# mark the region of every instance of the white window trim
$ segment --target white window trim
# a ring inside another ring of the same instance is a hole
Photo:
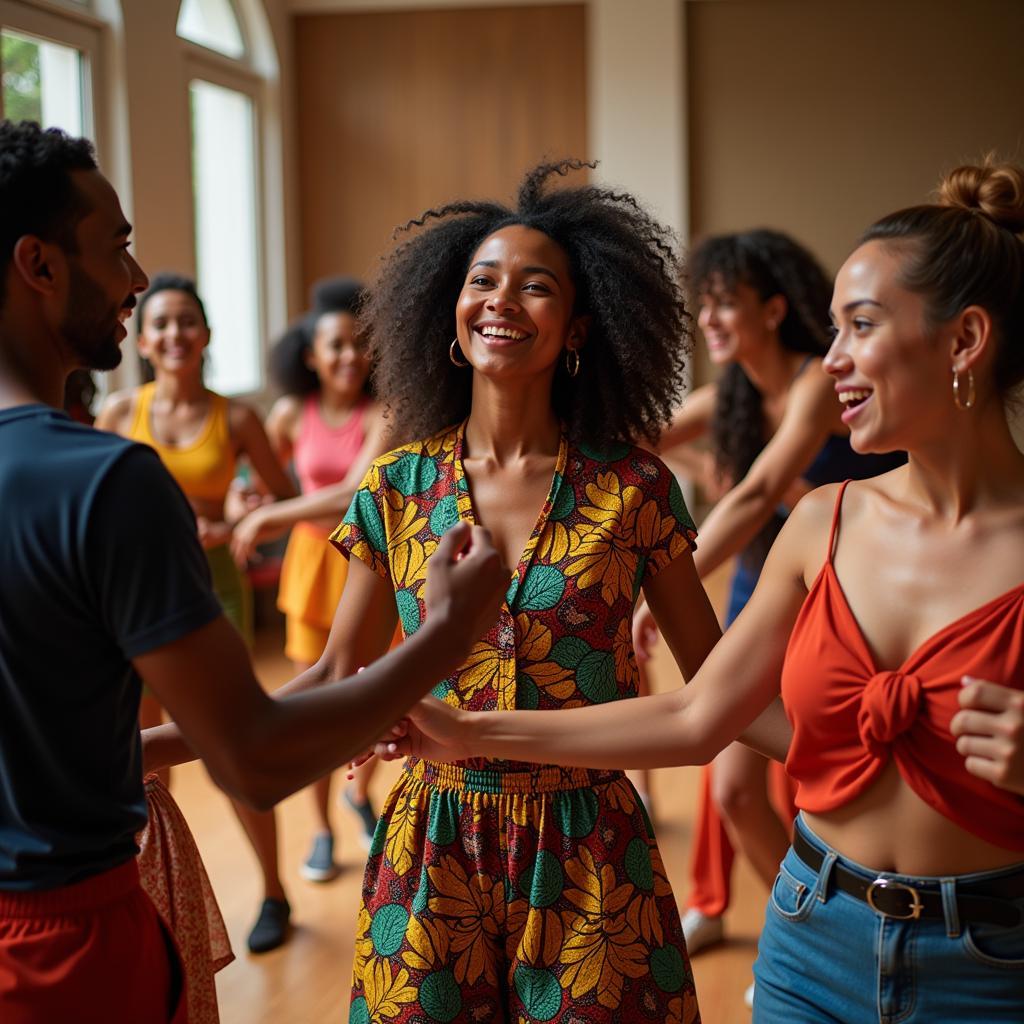
[[[110,136],[104,101],[105,89],[102,54],[104,22],[87,10],[75,9],[39,0],[35,0],[30,4],[21,0],[0,0],[0,28],[23,33],[76,49],[82,54],[84,83],[83,96],[83,122],[90,131],[102,162]]]

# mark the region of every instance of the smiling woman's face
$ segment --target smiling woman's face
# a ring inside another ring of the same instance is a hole
[[[838,397],[844,408],[842,419],[850,428],[852,445],[859,453],[910,450],[944,436],[952,410],[950,353],[940,342],[941,329],[929,329],[924,297],[900,286],[903,256],[896,248],[872,240],[854,251],[837,274],[831,311],[836,334],[823,366],[835,378]]]
[[[514,224],[488,236],[473,254],[456,307],[457,336],[462,355],[477,371],[489,377],[507,378],[551,375],[566,346],[575,347],[582,343],[582,332],[573,316],[575,292],[565,251],[542,231]]]

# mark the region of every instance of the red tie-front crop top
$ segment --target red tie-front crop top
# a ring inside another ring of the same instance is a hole
[[[794,731],[786,766],[797,785],[796,806],[813,813],[832,811],[858,797],[874,783],[892,757],[903,779],[921,799],[964,830],[1002,848],[1024,851],[1024,804],[1017,796],[967,772],[950,730],[964,674],[1024,689],[1024,583],[955,620],[925,641],[897,669],[880,671],[848,605],[831,561],[846,482],[840,489],[835,506],[826,560],[802,607],[789,640],[781,680],[782,698]]]

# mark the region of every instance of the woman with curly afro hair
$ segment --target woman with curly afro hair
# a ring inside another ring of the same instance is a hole
[[[694,529],[675,479],[657,458],[631,441],[655,441],[682,394],[689,324],[672,237],[628,195],[591,184],[553,187],[553,179],[590,165],[567,161],[540,166],[527,175],[511,208],[491,202],[457,202],[425,213],[385,261],[362,313],[376,363],[374,384],[405,444],[375,461],[333,541],[350,557],[349,575],[325,654],[306,682],[367,663],[385,651],[397,620],[409,636],[424,620],[425,561],[444,532],[459,519],[486,526],[510,571],[506,599],[497,622],[434,693],[465,710],[559,709],[635,697],[638,673],[629,630],[634,603],[643,590],[685,675],[694,673],[721,633],[693,566]],[[591,1021],[697,1020],[697,1004],[676,908],[649,821],[623,771],[564,770],[550,765],[480,759],[456,764],[411,759],[385,804],[368,861],[358,926],[351,1021],[397,1019],[561,1021],[576,1013]]]

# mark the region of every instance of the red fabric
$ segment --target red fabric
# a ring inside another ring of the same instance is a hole
[[[731,872],[735,857],[735,851],[712,793],[713,765],[706,765],[701,770],[701,785],[699,796],[696,833],[692,850],[690,869],[691,884],[686,906],[710,917],[721,916],[729,906],[731,894]],[[798,810],[793,802],[795,787],[781,762],[767,761],[767,780],[769,799],[781,821],[790,826]]]
[[[797,807],[812,812],[827,812],[850,802],[875,783],[891,757],[905,782],[929,805],[966,831],[1002,848],[1024,851],[1024,817],[1018,797],[968,773],[950,731],[964,674],[1024,689],[1024,585],[1017,586],[950,623],[921,644],[901,666],[880,671],[847,601],[831,564],[845,483],[837,498],[827,558],[802,607],[789,642],[782,677],[782,695],[794,732],[786,767],[797,783]]]
[[[141,888],[135,860],[74,885],[48,891],[0,894],[0,1022],[13,1024],[188,1024],[186,1001],[171,940],[163,928],[153,905]]]

